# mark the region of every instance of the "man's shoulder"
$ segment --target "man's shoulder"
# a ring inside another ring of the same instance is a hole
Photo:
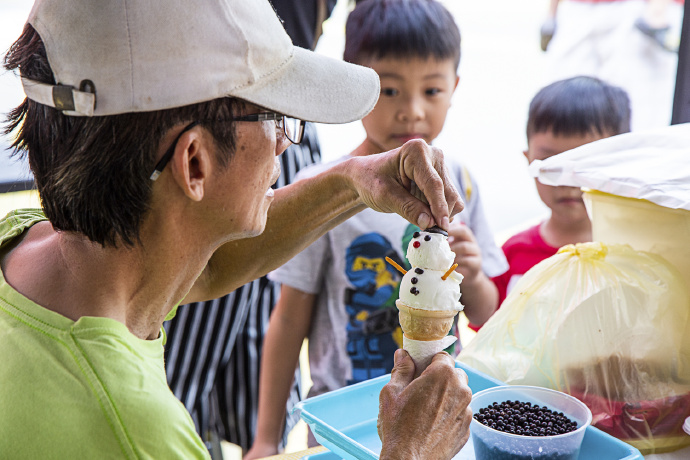
[[[41,209],[17,209],[8,213],[4,218],[0,219],[0,246],[14,238],[30,227],[39,222],[48,220]]]

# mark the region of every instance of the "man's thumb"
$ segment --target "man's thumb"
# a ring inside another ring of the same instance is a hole
[[[390,383],[401,391],[412,382],[415,372],[415,366],[414,362],[408,353],[408,352],[402,349],[398,349],[395,353],[394,358],[394,367],[391,373],[391,379]]]

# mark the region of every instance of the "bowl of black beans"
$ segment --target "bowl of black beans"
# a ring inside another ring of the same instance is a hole
[[[476,459],[483,460],[524,459],[577,460],[585,430],[592,420],[592,413],[585,404],[573,397],[561,392],[540,387],[515,385],[494,387],[475,393],[470,406],[473,411],[473,418],[471,422],[471,433]]]

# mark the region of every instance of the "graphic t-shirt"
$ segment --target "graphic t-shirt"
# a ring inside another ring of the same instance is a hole
[[[317,295],[309,338],[310,371],[313,383],[310,396],[316,395],[388,373],[392,370],[394,350],[402,346],[402,333],[398,324],[398,314],[395,304],[402,274],[387,262],[384,257],[389,257],[404,267],[410,268],[405,257],[407,245],[418,228],[396,214],[386,214],[366,209],[329,232],[283,266],[270,274],[269,278],[305,292]],[[496,246],[483,211],[477,186],[458,164],[450,163],[449,168],[455,181],[455,186],[463,195],[467,207],[456,217],[472,229],[476,237],[483,256],[482,268],[488,276],[496,276],[508,268],[501,249]],[[308,168],[299,174],[299,178],[313,176],[333,165],[332,163]],[[469,200],[466,191],[471,190]]]
[[[155,340],[142,340],[131,334],[125,325],[113,319],[98,317],[84,317],[74,321],[34,303],[15,290],[0,276],[0,416],[0,457],[11,459],[71,458],[106,459],[162,459],[166,458],[209,459],[209,454],[196,432],[189,414],[168,388],[163,363],[164,333]],[[46,219],[41,210],[17,210],[0,221],[0,253],[30,226]]]

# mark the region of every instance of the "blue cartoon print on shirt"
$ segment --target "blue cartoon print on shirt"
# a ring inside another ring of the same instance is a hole
[[[405,263],[386,238],[378,233],[369,233],[360,236],[351,243],[346,252],[346,274],[353,287],[345,290],[345,304],[348,315],[347,334],[347,350],[352,362],[352,378],[347,384],[355,383],[389,373],[393,366],[393,357],[395,350],[401,346],[402,335],[398,321],[398,312],[395,306],[401,277],[400,273],[384,260],[389,257],[399,263]]]

